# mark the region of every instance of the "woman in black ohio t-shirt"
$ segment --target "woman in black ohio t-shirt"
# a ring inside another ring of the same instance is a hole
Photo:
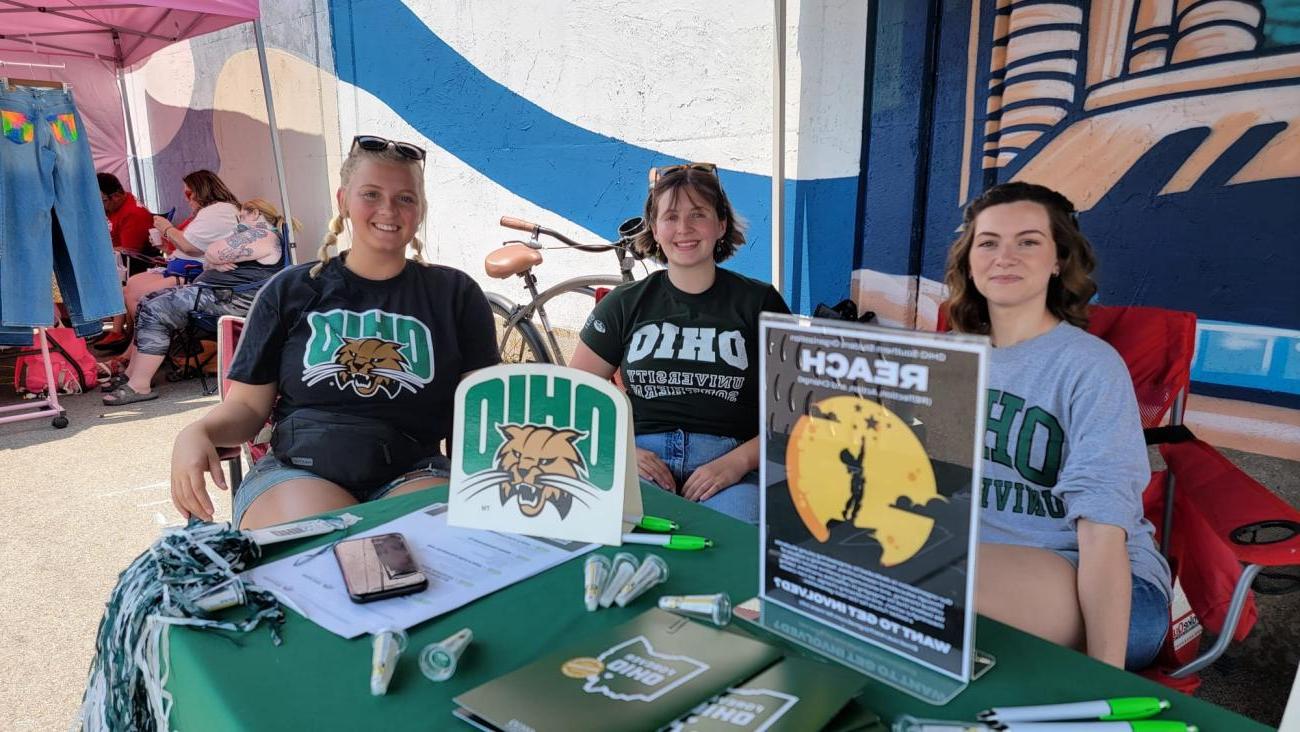
[[[761,311],[789,313],[787,305],[773,286],[718,267],[744,242],[743,225],[734,214],[712,164],[696,163],[659,169],[644,208],[649,228],[637,237],[634,246],[668,266],[641,281],[620,286],[599,303],[584,328],[571,365],[608,379],[618,368],[633,407],[639,475],[662,487],[739,519],[756,524],[758,517],[758,321]]]
[[[337,213],[319,252],[319,263],[287,269],[262,288],[252,307],[228,376],[229,390],[224,401],[178,435],[172,455],[172,501],[183,515],[212,521],[213,507],[205,486],[205,471],[225,489],[216,447],[238,445],[253,438],[272,414],[275,422],[312,435],[305,454],[266,455],[250,469],[233,500],[235,526],[257,528],[447,482],[447,463],[439,444],[450,437],[455,389],[463,374],[499,362],[490,308],[480,288],[462,271],[423,263],[417,231],[427,210],[423,181],[424,150],[411,144],[358,135],[342,168]],[[397,436],[411,464],[344,463],[344,472],[330,472],[323,464],[360,451],[356,430]],[[330,257],[345,220],[351,224],[351,248],[342,256]],[[407,245],[415,249],[416,261],[406,259]],[[345,418],[351,428],[337,426]]]

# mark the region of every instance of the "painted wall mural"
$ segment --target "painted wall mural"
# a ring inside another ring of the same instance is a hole
[[[1195,311],[1201,322],[1194,376],[1199,390],[1294,407],[1300,403],[1300,171],[1300,1],[1296,0],[985,0],[981,2],[882,3],[876,33],[899,39],[898,48],[932,71],[937,84],[904,111],[920,126],[924,158],[906,169],[923,198],[903,215],[872,208],[885,197],[871,167],[889,167],[902,133],[875,125],[878,116],[896,124],[898,109],[872,110],[862,262],[854,282],[858,296],[899,323],[932,323],[941,295],[942,264],[965,202],[994,183],[1012,180],[1040,182],[1063,191],[1081,211],[1081,224],[1099,250],[1101,301],[1113,304],[1141,304]],[[877,71],[875,103],[921,80],[882,78]],[[878,36],[875,64],[885,62]]]
[[[431,204],[426,239],[435,258],[477,276],[485,288],[520,298],[518,283],[484,278],[482,257],[512,234],[495,223],[504,214],[530,218],[583,241],[610,239],[621,220],[641,212],[649,167],[688,161],[714,161],[734,206],[749,222],[748,243],[727,266],[760,279],[770,278],[771,65],[771,8],[761,3],[732,0],[703,5],[687,0],[666,0],[647,12],[645,5],[614,0],[591,0],[522,6],[508,0],[373,2],[331,0],[332,39],[340,87],[339,116],[343,140],[360,131],[415,141],[431,151],[426,182]],[[818,301],[837,301],[846,295],[853,266],[867,7],[858,0],[806,0],[790,3],[789,22],[786,293],[794,307],[808,312]],[[614,272],[613,258],[550,251],[539,275],[544,285],[578,271]]]

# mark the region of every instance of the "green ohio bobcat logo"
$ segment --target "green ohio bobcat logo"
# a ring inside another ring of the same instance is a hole
[[[614,488],[614,468],[617,430],[616,405],[608,395],[559,375],[516,375],[479,382],[467,391],[463,408],[465,436],[458,445],[466,478],[456,489],[467,500],[489,490],[495,491],[501,506],[515,505],[521,515],[530,519],[544,515],[549,507],[562,521],[577,507],[589,510]]]
[[[434,378],[434,364],[431,334],[426,326],[415,318],[374,310],[358,312],[337,309],[325,312],[309,313],[308,320],[311,331],[303,355],[303,380],[309,387],[328,380],[341,391],[353,391],[356,395],[369,398],[381,393],[391,399],[405,390],[415,393]]]

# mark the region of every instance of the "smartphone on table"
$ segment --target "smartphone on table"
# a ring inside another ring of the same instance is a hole
[[[361,603],[420,592],[428,586],[427,579],[419,569],[401,533],[390,533],[342,541],[336,544],[333,550],[350,597],[354,602]]]

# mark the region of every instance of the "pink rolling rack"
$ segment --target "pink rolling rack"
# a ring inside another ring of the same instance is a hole
[[[68,425],[68,420],[58,400],[58,390],[54,378],[49,346],[45,328],[36,328],[47,387],[45,397],[10,406],[0,406],[0,424],[40,418],[53,415],[52,426],[61,429]]]

